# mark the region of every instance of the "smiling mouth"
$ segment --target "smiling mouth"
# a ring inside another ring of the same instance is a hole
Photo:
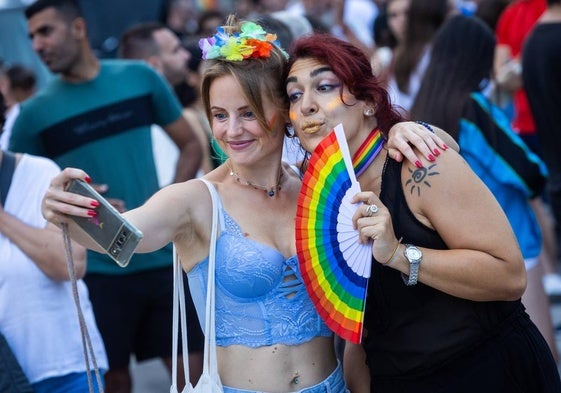
[[[305,122],[302,126],[302,132],[308,134],[312,134],[317,133],[320,129],[322,127],[323,123],[319,122]]]

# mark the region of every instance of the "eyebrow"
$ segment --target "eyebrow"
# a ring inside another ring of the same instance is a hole
[[[253,110],[250,105],[245,105],[234,109],[239,112],[241,111],[245,111],[249,109],[250,111],[254,111]],[[226,110],[225,108],[217,106],[211,106],[210,109],[213,110],[222,110],[220,111]]]
[[[48,31],[50,27],[49,25],[41,25],[41,26],[34,31],[35,32],[28,31],[28,38],[32,40],[33,39],[35,35],[39,34],[40,35],[45,35]]]
[[[324,72],[332,71],[331,67],[327,66],[323,66],[314,70],[310,73],[310,77],[315,77],[320,74]],[[288,77],[286,81],[286,84],[290,83],[297,82],[297,78],[293,76],[292,77]]]

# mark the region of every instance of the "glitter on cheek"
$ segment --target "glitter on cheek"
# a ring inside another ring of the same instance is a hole
[[[335,98],[326,104],[326,106],[328,110],[332,110],[340,106],[342,103],[341,99],[339,97]]]

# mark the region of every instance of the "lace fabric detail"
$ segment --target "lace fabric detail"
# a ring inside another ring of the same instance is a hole
[[[295,345],[308,341],[317,336],[331,336],[332,333],[321,319],[307,294],[299,269],[297,257],[293,256],[287,259],[275,249],[247,238],[235,220],[222,209],[224,227],[218,239],[216,266],[216,338],[218,346],[241,345],[254,347],[278,344]],[[189,273],[189,281],[199,316],[204,315],[204,308],[197,299],[205,297],[208,260],[204,260]]]
[[[222,209],[223,218],[224,220],[225,230],[235,236],[240,237],[244,237],[244,235],[240,227],[230,215]]]

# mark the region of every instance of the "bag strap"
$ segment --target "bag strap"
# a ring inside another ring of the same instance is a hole
[[[212,222],[211,237],[209,245],[209,254],[207,290],[204,334],[205,340],[204,344],[203,375],[206,374],[219,381],[216,351],[215,312],[215,265],[217,234],[219,230],[218,223],[218,215],[219,197],[213,185],[205,179],[199,178],[208,187],[212,202]],[[174,244],[174,266],[173,270],[174,274],[173,306],[172,351],[172,384],[170,388],[170,393],[177,393],[177,362],[178,322],[181,323],[183,354],[184,352],[183,361],[186,383],[185,388],[182,392],[189,392],[193,391],[193,387],[189,379],[189,368],[186,354],[188,354],[187,339],[186,308],[185,304],[183,280],[183,270]]]
[[[15,154],[8,151],[3,151],[2,158],[0,169],[0,203],[4,207],[7,196],[13,175],[15,168]]]
[[[203,374],[207,373],[212,377],[219,381],[216,350],[215,315],[215,267],[216,247],[218,227],[218,209],[219,199],[216,190],[212,184],[204,179],[202,179],[207,186],[211,195],[213,207],[212,220],[212,228],[209,252],[207,296],[205,319],[205,338],[204,355]]]
[[[173,248],[173,302],[172,325],[172,384],[170,388],[170,393],[178,393],[177,386],[177,368],[178,346],[178,323],[180,318],[182,337],[181,335],[182,342],[183,356],[182,358],[186,385],[183,392],[190,392],[194,389],[189,379],[188,346],[184,288],[183,279],[183,270],[174,243]]]
[[[95,354],[87,326],[82,310],[77,285],[77,280],[74,268],[71,241],[69,234],[68,224],[66,223],[61,224],[62,228],[67,265],[67,269],[70,277],[73,298],[76,306],[81,333],[83,350],[86,367],[88,385],[89,393],[94,393],[94,387],[92,373],[92,368],[96,379],[98,391],[100,393],[104,393],[104,391],[101,374],[96,359]],[[91,359],[92,365],[89,364]]]

